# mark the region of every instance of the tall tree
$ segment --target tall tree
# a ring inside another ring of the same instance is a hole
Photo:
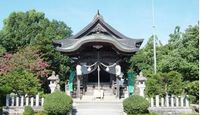
[[[50,21],[50,20],[46,18],[44,13],[35,11],[36,10],[29,10],[31,11],[23,12],[14,12],[9,15],[9,17],[4,20],[4,24],[3,28],[0,32],[0,46],[2,46],[7,52],[14,53],[18,51],[22,48],[24,48],[28,46],[32,46],[37,47],[42,56],[43,59],[48,62],[49,66],[48,69],[52,71],[54,71],[59,74],[62,81],[66,79],[66,74],[69,68],[68,57],[56,51],[52,43],[53,38],[54,39],[63,39],[63,38],[71,36],[72,30],[63,22],[54,20]]]

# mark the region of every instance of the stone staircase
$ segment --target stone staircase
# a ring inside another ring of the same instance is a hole
[[[81,99],[73,99],[73,108],[72,115],[124,115],[122,103],[123,99],[118,99],[113,93],[112,88],[109,87],[109,85],[103,85],[103,87],[101,88],[104,92],[104,99],[94,98],[93,93],[94,90],[93,85],[88,85],[87,90],[87,92],[85,92],[85,96],[84,94]],[[98,89],[96,85],[95,88],[96,89]]]

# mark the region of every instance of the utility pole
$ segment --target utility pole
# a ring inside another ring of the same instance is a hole
[[[152,27],[153,31],[153,47],[154,61],[154,73],[155,75],[157,71],[157,67],[156,56],[156,44],[155,31],[155,26],[154,13],[154,0],[152,0],[152,19],[153,23]]]

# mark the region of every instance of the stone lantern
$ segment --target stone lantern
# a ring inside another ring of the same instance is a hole
[[[60,89],[59,82],[60,81],[58,75],[55,75],[55,73],[53,70],[52,74],[48,79],[50,82],[49,86],[52,94],[56,89],[59,90]]]
[[[137,75],[136,81],[138,82],[137,86],[139,90],[139,95],[144,97],[145,81],[147,80],[147,78],[143,76],[142,72],[141,71],[138,77]]]

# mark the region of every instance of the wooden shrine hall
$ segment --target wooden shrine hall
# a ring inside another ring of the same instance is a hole
[[[93,20],[85,27],[79,32],[71,37],[60,40],[54,40],[53,42],[56,47],[56,50],[63,53],[70,57],[72,65],[74,65],[75,72],[74,76],[77,76],[70,81],[72,86],[68,86],[74,88],[70,91],[76,91],[77,97],[80,97],[81,89],[85,92],[89,92],[92,88],[99,91],[103,89],[107,89],[111,88],[115,86],[116,91],[115,95],[118,96],[120,95],[120,85],[126,85],[126,76],[128,68],[128,61],[130,57],[136,53],[139,49],[144,39],[136,39],[130,38],[124,35],[115,29],[105,22],[102,16],[98,11]],[[123,80],[125,82],[119,82]]]

